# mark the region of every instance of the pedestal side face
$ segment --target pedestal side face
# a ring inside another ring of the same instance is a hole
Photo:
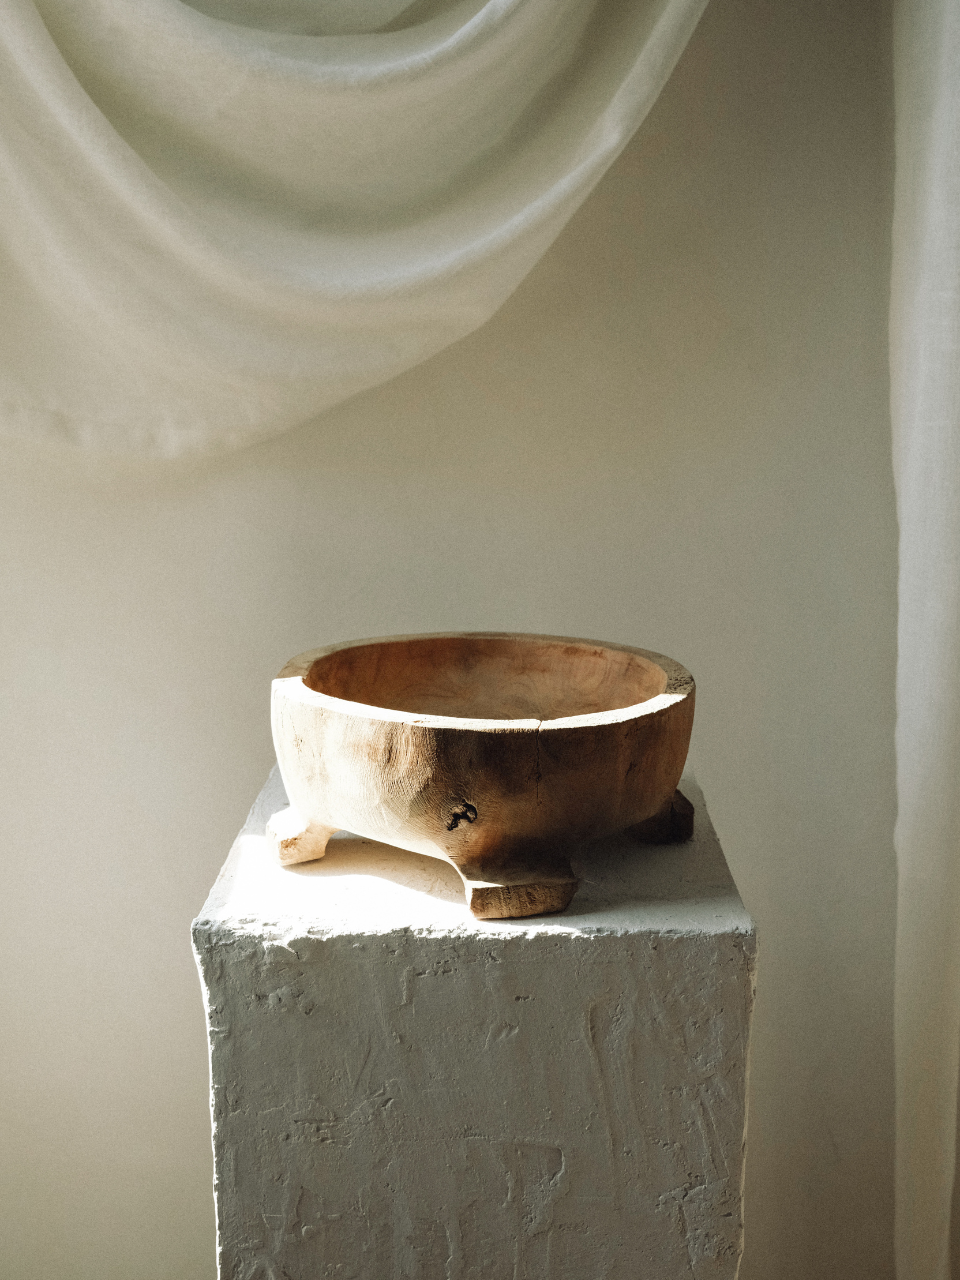
[[[261,865],[249,826],[194,929],[210,1024],[221,1276],[430,1280],[618,1280],[735,1277],[740,1253],[745,1066],[753,983],[754,939],[701,806],[692,850],[597,848],[584,874],[583,897],[566,916],[530,921],[476,921],[443,886],[444,864],[411,855],[405,880],[391,860],[393,880],[377,877],[377,847],[361,841],[333,854],[333,870],[311,875]],[[370,928],[358,930],[365,881]],[[251,825],[281,796],[274,790]]]

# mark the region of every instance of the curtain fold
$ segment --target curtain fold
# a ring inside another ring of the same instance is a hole
[[[897,1093],[896,1247],[898,1280],[946,1280],[950,1273],[949,1226],[955,1162],[956,1103],[960,1060],[960,6],[956,0],[895,0],[896,171],[890,340],[894,467],[900,527],[899,647],[897,685],[898,899],[895,1018]]]
[[[35,0],[0,0],[0,265],[6,302],[0,313],[0,430],[106,448],[173,454],[241,445],[275,433],[413,366],[484,323],[516,287],[622,149],[658,95],[707,0],[323,0]]]

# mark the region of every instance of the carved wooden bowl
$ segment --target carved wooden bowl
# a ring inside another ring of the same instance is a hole
[[[676,789],[686,757],[694,712],[695,682],[685,667],[665,656],[637,648],[552,636],[488,633],[455,633],[359,641],[316,649],[291,660],[273,683],[272,722],[278,762],[291,806],[273,818],[268,829],[284,863],[321,858],[329,838],[338,829],[451,862],[461,875],[472,912],[484,918],[520,917],[558,911],[567,907],[577,887],[569,856],[598,837],[629,829],[641,839],[683,839],[692,813]]]

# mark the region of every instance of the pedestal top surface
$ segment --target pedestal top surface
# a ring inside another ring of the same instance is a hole
[[[268,818],[288,803],[281,778],[275,767],[258,797],[198,918],[198,922],[233,933],[281,942],[298,937],[374,936],[404,931],[452,936],[585,935],[636,933],[753,934],[754,924],[743,906],[707,812],[701,790],[689,773],[681,780],[681,789],[696,808],[695,832],[691,841],[681,845],[644,846],[623,835],[590,844],[572,864],[581,884],[571,906],[562,914],[511,920],[478,920],[468,911],[457,872],[444,862],[345,833],[334,835],[323,860],[281,867],[264,836]]]

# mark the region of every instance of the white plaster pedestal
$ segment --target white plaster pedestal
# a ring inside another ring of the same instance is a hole
[[[456,872],[440,861],[346,836],[335,836],[324,860],[282,869],[268,851],[263,824],[286,800],[274,771],[192,929],[208,1007],[221,1280],[670,1280],[735,1277],[740,1253],[746,1052],[753,988],[754,927],[740,901],[695,783],[687,777],[680,787],[696,806],[696,837],[686,845],[643,848],[622,837],[604,841],[576,866],[582,885],[563,915],[484,922],[470,916]]]

